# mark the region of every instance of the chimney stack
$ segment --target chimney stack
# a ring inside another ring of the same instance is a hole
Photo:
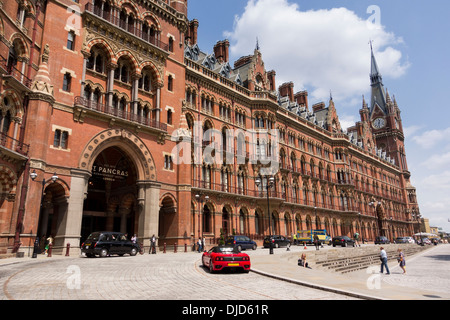
[[[229,61],[229,45],[230,45],[228,40],[224,40],[222,41],[218,41],[214,47],[214,54],[219,63],[225,63]]]
[[[268,78],[270,87],[270,91],[275,91],[276,89],[276,84],[275,80],[276,72],[273,70],[272,70],[267,73],[268,74]]]
[[[288,82],[282,84],[279,89],[279,92],[282,97],[288,96],[289,97],[289,101],[292,102],[294,101],[294,97],[293,90],[294,85],[292,82]]]
[[[195,19],[189,22],[189,27],[187,31],[186,38],[187,42],[191,45],[195,45],[197,42],[197,36],[199,23],[197,19]]]
[[[301,92],[297,92],[294,97],[295,101],[301,106],[305,106],[308,110],[308,92],[306,91],[299,91]]]

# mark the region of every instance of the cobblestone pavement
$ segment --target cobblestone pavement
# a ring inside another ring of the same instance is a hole
[[[425,298],[441,298],[450,299],[450,244],[445,245],[439,245],[411,258],[411,259],[406,258],[406,274],[404,274],[400,267],[396,266],[391,270],[391,275],[387,277],[383,276],[383,283],[418,290],[426,289],[432,291],[430,294],[425,294]]]
[[[305,269],[296,267],[292,258],[299,257],[300,253],[296,247],[292,253],[280,254],[280,257],[254,257],[252,269],[264,274],[282,278],[305,285],[318,286],[325,290],[346,293],[352,296],[365,299],[400,300],[450,300],[450,252],[450,244],[442,244],[437,246],[430,246],[424,251],[413,256],[406,256],[406,274],[404,274],[395,260],[389,262],[390,275],[380,274],[380,267],[379,263],[362,270],[344,274],[326,271],[322,269]],[[342,250],[354,250],[351,248],[342,248]],[[385,245],[386,248],[391,245]]]
[[[24,258],[11,260],[11,262],[0,264],[0,299],[5,300],[108,300],[167,300],[267,300],[316,299],[320,300],[353,299],[344,295],[304,287],[265,277],[252,272],[248,274],[235,272],[211,274],[201,266],[199,253],[159,253],[155,255],[144,254],[133,257],[128,256],[118,257],[96,258],[46,257],[41,255],[36,259]],[[250,255],[268,254],[268,250],[258,249]],[[21,262],[12,263],[13,260]]]
[[[280,278],[314,284],[319,287],[338,290],[320,290],[291,282],[274,279],[256,272],[244,273],[219,273],[211,274],[201,266],[199,253],[189,252],[170,253],[162,254],[99,258],[71,257],[55,256],[51,258],[40,255],[38,259],[22,258],[0,259],[0,300],[199,300],[351,300],[355,297],[372,297],[384,299],[416,300],[429,299],[450,299],[450,245],[438,245],[412,257],[406,257],[407,274],[403,274],[395,261],[389,264],[391,275],[373,275],[381,281],[381,287],[372,291],[367,288],[367,279],[373,276],[365,271],[355,272],[344,276],[321,270],[300,269],[290,262],[287,266],[286,249],[275,249],[274,255],[268,255],[268,249],[259,248],[255,251],[247,251],[254,262],[251,267],[273,274]],[[291,254],[296,255],[303,251],[302,247],[291,247]]]

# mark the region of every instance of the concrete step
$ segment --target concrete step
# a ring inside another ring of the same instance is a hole
[[[373,247],[360,250],[347,250],[345,249],[339,252],[335,252],[328,250],[330,252],[317,253],[308,260],[317,267],[340,273],[346,273],[360,270],[380,263],[379,252],[379,247]],[[415,245],[390,245],[385,247],[389,262],[396,259],[398,255],[397,249],[401,247],[406,257],[411,256],[429,248]]]

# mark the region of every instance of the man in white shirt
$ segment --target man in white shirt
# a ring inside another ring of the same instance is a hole
[[[387,262],[388,260],[387,254],[383,247],[381,247],[380,250],[381,269],[381,271],[380,273],[383,273],[384,270],[384,266],[386,269],[386,274],[388,274],[389,276],[390,273]]]

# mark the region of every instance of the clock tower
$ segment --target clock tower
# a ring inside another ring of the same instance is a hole
[[[371,101],[369,111],[369,119],[377,149],[385,152],[388,157],[395,160],[395,164],[399,166],[403,171],[407,171],[407,167],[404,144],[404,137],[400,114],[400,110],[395,99],[392,100],[388,92],[384,87],[381,74],[378,67],[374,54],[373,49],[371,44],[371,71],[370,75],[371,87]]]
[[[371,128],[377,151],[381,150],[382,153],[386,152],[386,156],[395,161],[395,165],[399,167],[401,173],[399,177],[401,186],[405,193],[403,196],[406,201],[406,211],[407,219],[411,221],[419,211],[417,200],[415,195],[417,191],[410,181],[410,173],[407,166],[405,146],[405,139],[402,124],[401,113],[395,97],[391,98],[387,90],[383,87],[382,79],[373,51],[371,44],[371,72],[370,76],[371,84],[371,103],[368,117],[371,124]]]

